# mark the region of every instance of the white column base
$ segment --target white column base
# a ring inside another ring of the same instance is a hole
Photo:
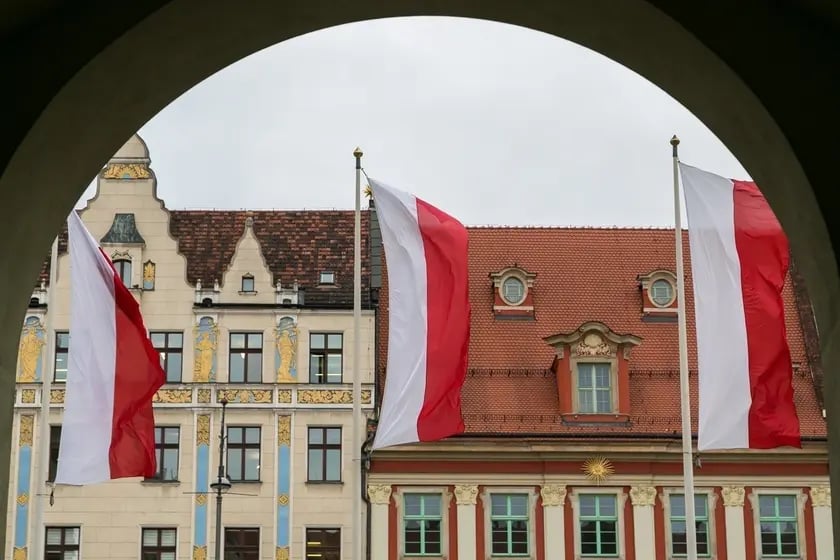
[[[813,507],[815,536],[816,546],[816,556],[817,560],[833,560],[835,557],[834,550],[832,520],[832,512],[831,507]]]
[[[457,548],[459,560],[476,560],[476,508],[475,504],[457,504],[457,517],[458,537]]]

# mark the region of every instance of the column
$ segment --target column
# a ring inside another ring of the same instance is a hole
[[[391,500],[391,486],[386,484],[369,484],[367,487],[368,496],[371,503],[371,528],[372,532],[370,540],[371,556],[371,560],[389,560],[389,534],[390,530],[389,525],[389,507]]]
[[[655,549],[654,508],[657,492],[654,486],[633,486],[630,490],[630,497],[633,510],[634,536],[635,551],[638,558],[655,558],[656,554]]]
[[[722,488],[721,493],[725,509],[726,537],[726,542],[727,558],[733,559],[746,557],[744,514],[743,510],[745,495],[745,488],[738,486],[726,486]]]
[[[291,465],[291,415],[283,415],[277,416],[277,477],[276,516],[277,522],[275,538],[275,560],[288,560],[290,556],[290,551]]]
[[[544,547],[546,560],[563,560],[565,556],[565,529],[564,510],[567,493],[566,486],[561,484],[551,484],[542,486],[540,491],[544,516]]]
[[[198,414],[196,418],[196,444],[195,467],[195,497],[193,535],[193,550],[192,559],[208,558],[208,537],[207,533],[208,523],[208,506],[210,451],[209,447],[210,437],[210,414]]]
[[[13,543],[13,558],[26,560],[29,538],[28,532],[29,516],[30,486],[32,468],[33,452],[33,439],[34,415],[20,415],[19,432],[17,487],[15,505]]]
[[[478,493],[478,485],[456,485],[454,491],[456,500],[457,516],[458,538],[457,548],[459,560],[476,560],[476,505]]]
[[[834,559],[834,550],[832,524],[831,495],[831,488],[828,486],[812,487],[810,493],[813,510],[817,560],[828,559]]]

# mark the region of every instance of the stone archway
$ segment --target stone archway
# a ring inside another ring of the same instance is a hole
[[[735,12],[727,2],[675,3],[662,0],[533,0],[523,3],[494,0],[411,0],[336,2],[326,8],[321,2],[254,0],[246,5],[235,1],[149,0],[123,5],[101,1],[82,8],[75,3],[11,0],[1,9],[0,38],[6,87],[0,94],[7,112],[0,138],[0,328],[0,391],[7,396],[0,406],[0,433],[10,434],[16,345],[25,308],[39,268],[58,227],[95,172],[126,139],[170,101],[211,74],[260,49],[295,36],[334,25],[374,18],[414,15],[451,15],[493,20],[528,27],[565,38],[591,48],[631,68],[670,93],[712,129],[759,182],[789,234],[799,267],[808,282],[821,333],[833,458],[840,453],[840,422],[832,413],[840,393],[831,374],[840,366],[840,345],[834,343],[840,312],[840,278],[829,229],[837,220],[831,196],[835,187],[833,157],[837,150],[839,84],[833,81],[832,64],[840,53],[840,12],[809,2],[770,5],[760,0],[743,0]],[[8,448],[0,453],[0,499],[6,500]],[[840,484],[840,460],[832,462],[833,481]],[[835,514],[835,533],[840,535],[840,513]]]

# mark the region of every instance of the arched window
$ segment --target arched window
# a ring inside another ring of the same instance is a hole
[[[119,276],[127,287],[131,287],[132,273],[132,262],[128,259],[118,259],[113,262],[114,266]]]

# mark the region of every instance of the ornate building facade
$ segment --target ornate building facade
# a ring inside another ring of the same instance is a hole
[[[127,479],[94,486],[53,488],[55,504],[46,507],[44,518],[47,558],[174,558],[202,560],[213,556],[216,509],[211,487],[218,468],[221,401],[226,399],[226,470],[233,487],[223,500],[223,549],[231,558],[338,558],[350,544],[353,454],[352,427],[352,383],[355,375],[362,376],[362,412],[371,413],[374,394],[374,324],[367,257],[363,269],[361,371],[353,371],[353,212],[287,212],[169,211],[158,197],[147,146],[134,135],[99,173],[97,193],[79,213],[138,301],[168,379],[155,398],[158,474],[152,479]],[[35,479],[41,451],[49,453],[49,481],[55,477],[69,345],[69,267],[65,231],[60,234],[57,285],[50,286],[47,262],[23,323],[19,352],[12,459],[13,488],[10,493],[6,554],[16,559],[29,558],[34,527],[33,500],[45,487]],[[43,376],[52,376],[49,419],[40,418]],[[39,422],[49,422],[50,442],[38,442]],[[363,252],[368,253],[369,215],[363,216]],[[47,356],[48,339],[55,340],[55,355]]]
[[[470,228],[470,296],[472,305],[469,371],[462,395],[466,434],[443,441],[400,446],[373,452],[367,490],[372,503],[371,560],[398,560],[413,556],[459,560],[522,558],[533,560],[577,560],[585,558],[664,560],[686,556],[685,505],[682,470],[674,230],[574,228]],[[831,504],[818,337],[806,288],[793,267],[785,289],[787,329],[794,367],[794,391],[803,437],[801,449],[696,453],[694,467],[698,549],[703,558],[734,560],[785,558],[829,560],[835,557],[831,528]],[[696,435],[697,380],[689,251],[685,235],[692,418]],[[379,315],[380,364],[387,354],[387,291],[383,289]]]

